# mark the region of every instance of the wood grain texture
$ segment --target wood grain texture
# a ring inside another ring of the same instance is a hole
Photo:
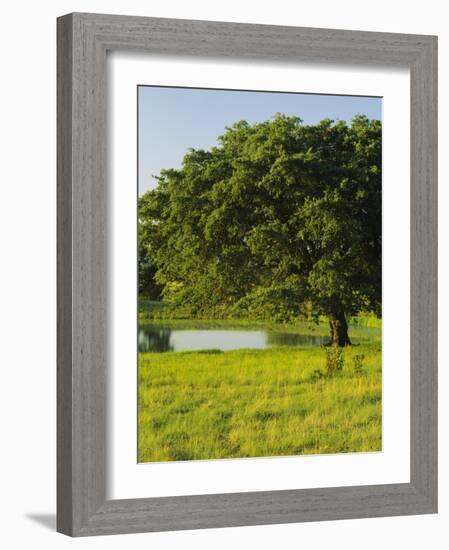
[[[438,321],[437,280],[437,86],[437,45],[436,40],[422,51],[411,67],[411,253],[411,442],[411,484],[428,497],[437,510],[437,412],[438,408],[437,373],[437,325]]]
[[[72,439],[71,435],[72,417],[72,384],[71,380],[72,350],[72,299],[71,288],[72,258],[71,207],[72,203],[71,184],[72,153],[71,148],[72,100],[71,93],[73,84],[71,46],[72,48],[72,31],[71,18],[58,19],[57,68],[58,75],[57,82],[57,137],[58,141],[57,162],[57,315],[58,322],[57,337],[57,484],[57,500],[58,504],[57,529],[62,532],[70,533],[72,526],[72,503],[73,499],[72,484]]]
[[[429,36],[162,19],[92,14],[71,14],[58,19],[58,511],[58,531],[74,536],[216,527],[430,513],[437,510],[437,92],[437,38]],[[405,66],[411,70],[411,482],[404,484],[172,497],[106,501],[106,388],[108,359],[107,256],[108,230],[106,159],[106,52],[111,49],[189,56],[275,60],[279,63],[301,61],[346,64]]]

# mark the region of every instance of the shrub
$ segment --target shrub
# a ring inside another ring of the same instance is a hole
[[[318,381],[323,379],[326,375],[323,371],[319,369],[315,369],[309,379],[311,383],[314,383]]]
[[[364,367],[364,361],[365,357],[364,353],[359,355],[355,355],[353,358],[353,367],[356,374],[360,375],[363,373]]]
[[[333,345],[326,348],[326,369],[328,374],[331,375],[343,369],[344,363],[343,348]]]

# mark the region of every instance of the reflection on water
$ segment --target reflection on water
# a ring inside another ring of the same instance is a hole
[[[303,346],[310,347],[323,346],[329,342],[329,337],[324,335],[304,334],[277,332],[266,332],[267,342],[267,347],[278,346],[287,346],[294,347]]]
[[[139,352],[157,352],[214,349],[224,351],[236,349],[260,349],[283,346],[292,347],[306,346],[310,347],[321,346],[327,343],[329,338],[323,335],[303,334],[265,330],[243,330],[191,329],[183,330],[178,328],[174,329],[152,325],[146,325],[139,328],[138,342]]]
[[[172,330],[168,328],[151,327],[143,329],[139,327],[138,340],[138,348],[140,352],[159,352],[174,351],[174,346],[170,342]]]

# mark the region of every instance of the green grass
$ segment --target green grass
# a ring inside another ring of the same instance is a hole
[[[377,342],[344,348],[344,368],[333,376],[326,375],[326,354],[324,348],[276,348],[261,350],[237,350],[220,353],[215,350],[196,352],[139,353],[139,433],[138,458],[140,462],[336,453],[381,451],[381,343]],[[361,373],[354,370],[353,357],[361,354],[365,356]]]

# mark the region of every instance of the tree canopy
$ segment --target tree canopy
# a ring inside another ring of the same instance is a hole
[[[381,122],[359,115],[349,123],[327,119],[315,125],[306,125],[298,118],[279,114],[269,121],[253,124],[241,121],[226,129],[216,146],[207,151],[190,149],[185,156],[181,168],[162,170],[157,179],[159,185],[139,198],[139,266],[141,273],[144,265],[165,299],[180,305],[193,315],[242,316],[288,322],[304,315],[328,315],[330,322],[331,342],[340,345],[349,343],[345,316],[354,315],[364,308],[380,312],[381,294]]]

